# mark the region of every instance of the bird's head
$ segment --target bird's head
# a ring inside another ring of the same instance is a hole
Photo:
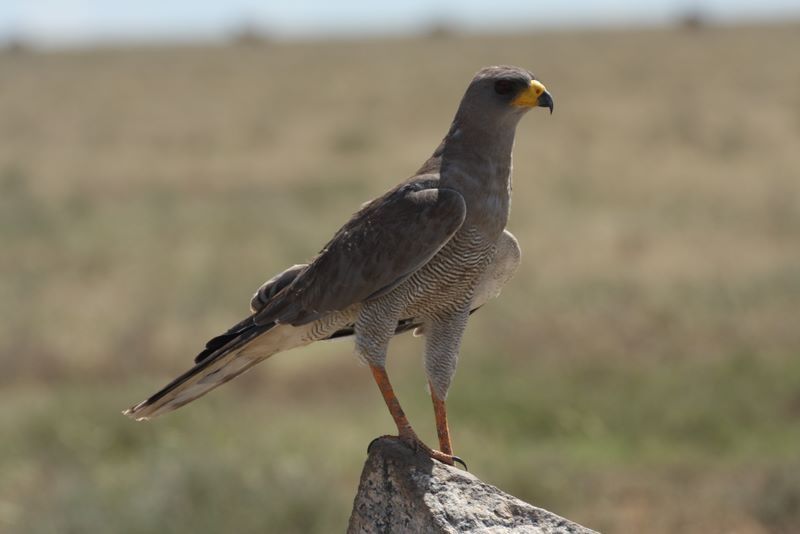
[[[553,98],[542,83],[536,79],[532,73],[522,68],[511,66],[492,66],[484,68],[477,73],[471,82],[464,97],[463,103],[473,108],[478,108],[494,114],[518,116],[535,107],[547,107],[552,114],[553,108]]]

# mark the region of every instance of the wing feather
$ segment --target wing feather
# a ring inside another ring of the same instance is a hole
[[[388,292],[429,261],[451,238],[461,226],[466,214],[466,206],[463,197],[454,190],[437,187],[437,183],[432,177],[411,180],[366,205],[346,223],[308,266],[297,274],[293,282],[275,295],[266,306],[254,315],[255,324],[266,324],[274,321],[296,325],[306,324],[327,312],[345,309],[351,305]]]

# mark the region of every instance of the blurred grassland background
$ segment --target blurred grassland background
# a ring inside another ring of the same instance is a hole
[[[0,533],[331,532],[344,530],[369,440],[394,429],[377,389],[346,343],[321,344],[278,356],[190,406],[148,424],[133,423],[119,413],[188,367],[205,340],[245,315],[251,291],[275,272],[311,257],[358,206],[412,173],[437,145],[473,72],[486,64],[507,63],[530,67],[555,95],[556,113],[531,112],[517,132],[511,228],[523,246],[524,264],[502,296],[471,318],[449,404],[454,446],[476,475],[522,498],[599,530],[611,532],[796,532],[800,530],[800,90],[800,25],[545,33],[297,43],[242,43],[225,46],[111,48],[43,53],[14,49],[0,56]],[[393,342],[388,367],[413,424],[428,443],[436,443],[418,340],[406,335]]]

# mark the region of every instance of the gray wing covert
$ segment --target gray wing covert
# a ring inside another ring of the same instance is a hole
[[[464,198],[454,190],[431,187],[431,180],[412,180],[367,204],[346,223],[308,266],[300,272],[291,284],[276,294],[265,307],[255,314],[254,323],[261,324],[272,321],[300,325],[314,320],[324,313],[342,309],[389,291],[430,260],[450,239],[460,227],[466,215]]]

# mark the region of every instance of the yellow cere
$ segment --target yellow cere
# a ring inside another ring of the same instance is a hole
[[[538,99],[540,95],[546,91],[545,86],[540,82],[536,80],[532,80],[529,87],[513,100],[512,104],[516,106],[525,107],[536,107],[538,104]]]

